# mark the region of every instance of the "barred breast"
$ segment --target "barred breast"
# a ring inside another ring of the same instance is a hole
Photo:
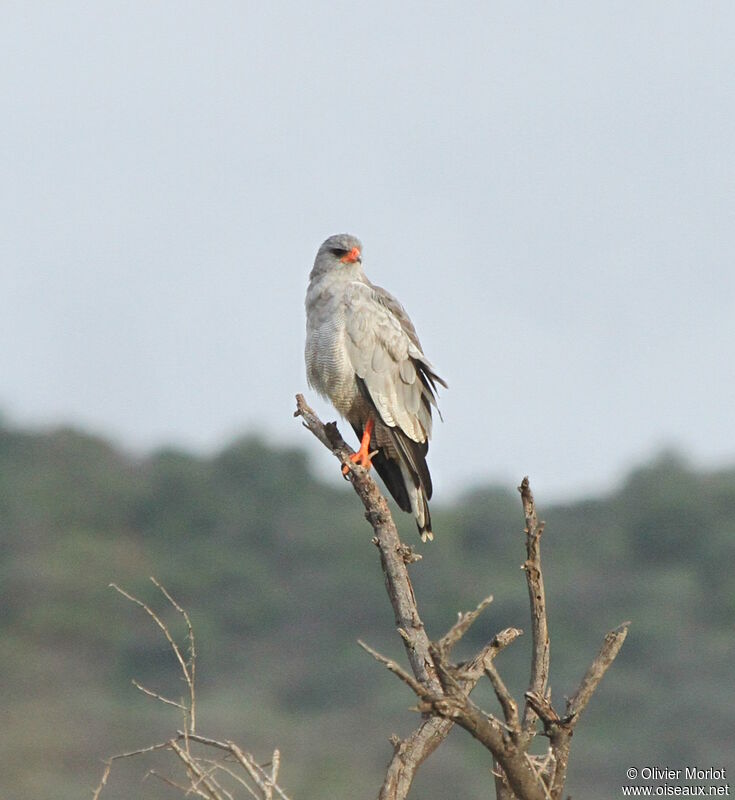
[[[345,344],[345,324],[344,303],[339,299],[321,292],[316,296],[307,296],[307,333],[305,351],[308,384],[331,402],[342,416],[347,417],[359,395],[354,369],[350,361]]]

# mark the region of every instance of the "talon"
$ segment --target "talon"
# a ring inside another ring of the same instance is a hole
[[[348,457],[349,461],[359,465],[366,469],[370,469],[372,465],[371,459],[379,452],[378,450],[370,451],[369,445],[374,426],[374,423],[371,417],[366,423],[359,450]],[[346,478],[350,469],[349,465],[345,464],[342,467],[342,473]]]
[[[371,458],[376,455],[378,451],[368,452],[361,449],[348,457],[349,461],[366,469],[370,469],[372,465]],[[349,465],[345,464],[342,467],[342,475],[347,476],[350,470]]]

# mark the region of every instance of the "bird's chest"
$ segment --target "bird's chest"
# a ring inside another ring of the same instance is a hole
[[[358,392],[353,365],[349,358],[345,344],[346,333],[344,307],[340,304],[336,303],[321,314],[313,316],[308,327],[305,354],[306,358],[307,376],[309,384],[331,401],[340,414],[347,415],[353,405]]]

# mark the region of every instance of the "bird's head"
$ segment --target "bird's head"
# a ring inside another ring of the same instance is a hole
[[[320,247],[317,253],[312,274],[314,276],[337,270],[343,270],[357,264],[361,266],[362,256],[362,243],[355,236],[348,234],[337,234],[326,239]]]

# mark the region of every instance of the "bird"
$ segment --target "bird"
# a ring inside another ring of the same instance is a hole
[[[413,515],[422,542],[433,540],[433,534],[428,502],[432,495],[432,482],[426,459],[432,431],[432,408],[439,413],[437,384],[448,388],[424,354],[414,326],[404,308],[394,296],[368,279],[362,265],[363,246],[359,239],[350,234],[337,234],[326,239],[319,248],[310,274],[306,297],[306,333],[305,356],[307,379],[310,386],[331,402],[340,415],[349,422],[360,441],[359,450],[349,457],[352,462],[368,469],[373,465],[400,508]],[[343,474],[347,474],[349,467],[344,465]]]

